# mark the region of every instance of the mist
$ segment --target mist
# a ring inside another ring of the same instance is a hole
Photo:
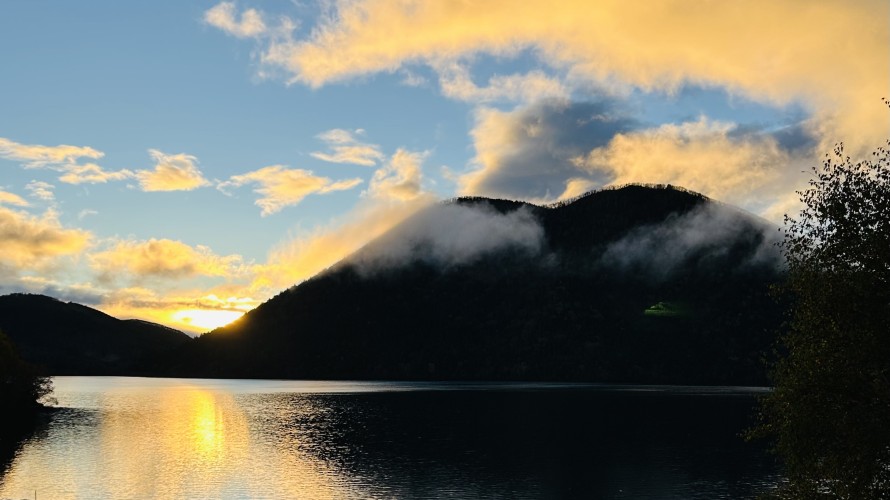
[[[391,231],[371,243],[349,258],[348,262],[365,275],[419,261],[440,266],[444,268],[470,263],[490,253],[511,249],[526,253],[531,256],[540,253],[544,243],[544,229],[528,206],[502,214],[487,204],[475,204],[471,206],[450,203],[436,205],[426,208]]]
[[[608,268],[617,267],[646,274],[648,278],[657,280],[669,278],[681,269],[689,269],[690,265],[698,267],[711,265],[717,266],[736,259],[728,259],[730,252],[741,251],[746,254],[735,270],[740,272],[762,266],[778,269],[782,268],[784,262],[778,244],[781,234],[772,225],[745,212],[719,203],[708,203],[681,215],[669,217],[662,222],[637,228],[607,247],[601,258],[601,264]]]

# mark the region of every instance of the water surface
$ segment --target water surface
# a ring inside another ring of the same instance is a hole
[[[0,499],[49,498],[127,499],[172,498],[741,498],[753,496],[778,481],[776,465],[762,449],[743,442],[737,435],[748,425],[757,389],[565,384],[485,384],[163,379],[112,377],[56,377],[55,383],[59,409],[35,435],[24,441],[13,459],[0,471]]]

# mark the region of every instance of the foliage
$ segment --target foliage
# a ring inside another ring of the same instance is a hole
[[[41,401],[51,393],[53,389],[50,378],[40,375],[35,367],[20,358],[11,340],[0,330],[0,406],[4,411],[4,419],[7,423],[11,420],[25,419],[39,407]]]
[[[780,342],[784,355],[774,367],[775,390],[762,401],[761,425],[752,434],[774,438],[776,451],[786,464],[789,483],[777,494],[791,498],[883,498],[890,494],[890,291],[890,150],[880,147],[866,160],[853,162],[840,143],[813,172],[809,188],[799,193],[805,207],[796,219],[785,218],[788,225],[783,246],[789,269],[789,277],[781,295],[792,303],[789,325]]]

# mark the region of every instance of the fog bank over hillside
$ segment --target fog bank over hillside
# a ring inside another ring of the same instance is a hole
[[[500,213],[488,204],[463,205],[454,203],[445,203],[426,208],[396,228],[365,247],[346,261],[365,275],[419,261],[446,267],[470,263],[487,254],[512,249],[531,255],[539,254],[543,247],[545,230],[529,206],[525,206],[506,213]]]
[[[655,279],[667,279],[679,269],[683,269],[696,262],[700,265],[706,265],[726,256],[739,243],[740,235],[745,235],[745,243],[751,247],[747,249],[747,258],[738,263],[737,270],[741,271],[753,265],[759,266],[766,265],[781,269],[784,262],[778,245],[781,234],[767,222],[756,219],[751,215],[736,208],[716,203],[707,203],[680,215],[672,214],[662,222],[633,229],[625,236],[607,247],[602,257],[602,265],[620,267],[645,272]]]

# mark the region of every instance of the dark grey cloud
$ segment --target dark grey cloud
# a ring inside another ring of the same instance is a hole
[[[509,112],[485,110],[479,112],[476,127],[473,132],[478,154],[476,159],[479,169],[462,177],[462,191],[466,194],[516,199],[546,199],[555,197],[563,192],[569,179],[583,177],[601,185],[609,180],[605,175],[592,175],[578,164],[576,160],[593,149],[607,144],[615,134],[629,131],[638,127],[639,123],[629,116],[618,101],[605,99],[595,102],[544,101]]]

